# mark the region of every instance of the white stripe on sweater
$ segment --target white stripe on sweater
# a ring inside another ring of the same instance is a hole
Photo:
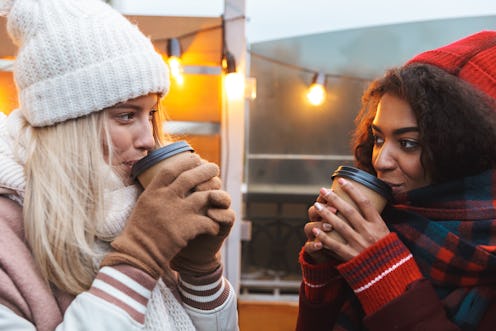
[[[206,296],[200,296],[192,294],[188,292],[187,292],[179,286],[179,290],[183,296],[191,300],[199,303],[203,303],[212,302],[219,298],[224,291],[225,289],[225,284],[223,280],[223,278],[221,278],[222,284],[220,288],[214,294]]]
[[[389,274],[398,268],[409,260],[413,258],[413,257],[410,253],[408,256],[402,259],[376,277],[371,281],[363,286],[353,291],[356,293],[359,293],[369,288]]]
[[[99,289],[113,297],[117,299],[131,307],[141,314],[145,314],[146,310],[146,306],[140,303],[118,289],[98,279],[93,282],[92,287]]]
[[[151,297],[151,291],[146,288],[125,274],[112,267],[105,266],[98,271],[103,273],[120,282],[124,284],[135,292],[148,299]]]

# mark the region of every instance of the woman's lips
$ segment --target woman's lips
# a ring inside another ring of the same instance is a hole
[[[137,161],[138,160],[134,160],[132,161],[126,161],[122,163],[127,169],[129,172],[130,173],[132,168]]]
[[[395,194],[399,193],[403,191],[402,189],[403,185],[401,184],[395,184],[390,182],[386,180],[380,179],[384,182],[389,186],[391,187],[393,194]]]

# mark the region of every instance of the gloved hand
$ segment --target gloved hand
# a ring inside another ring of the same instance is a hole
[[[215,191],[195,191],[195,186],[209,181],[217,175],[219,171],[218,166],[212,163],[202,163],[183,172],[179,169],[170,167],[161,170],[140,196],[123,231],[111,244],[114,250],[104,258],[101,265],[129,264],[141,269],[158,279],[171,260],[191,240],[201,234],[215,236],[219,235],[219,224],[207,215],[207,210],[212,202],[218,200]]]
[[[210,234],[201,234],[189,242],[187,246],[180,251],[172,260],[170,264],[171,268],[182,274],[186,273],[192,275],[200,275],[212,273],[220,266],[220,260],[219,251],[225,239],[228,235],[231,229],[235,219],[235,214],[233,210],[229,208],[231,203],[231,199],[227,192],[220,190],[212,190],[209,196],[209,208],[206,215],[219,224],[220,229],[218,233],[214,235]]]
[[[176,177],[183,172],[199,165],[209,163],[209,161],[201,158],[198,154],[189,152],[184,152],[173,156],[167,159],[167,166],[171,171],[171,175]],[[219,169],[216,175],[209,180],[205,182],[198,184],[193,190],[197,191],[216,190],[222,188],[222,183],[219,177]]]
[[[231,202],[230,196],[224,191],[220,191],[222,183],[218,175],[207,181],[196,186],[195,190],[199,191],[212,190],[211,198],[207,215],[219,224],[220,228],[219,234],[215,236],[203,234],[200,235],[188,243],[187,247],[182,250],[171,262],[171,267],[175,270],[183,274],[186,272],[193,275],[206,274],[210,273],[217,269],[220,265],[220,258],[219,251],[233,224],[235,217],[234,211],[229,209]],[[209,162],[203,159],[201,159],[202,164]]]
[[[203,159],[196,153],[187,151],[180,153],[168,158],[166,162],[166,167],[169,168],[170,173],[169,173],[171,177],[169,179],[170,182],[176,177],[180,174],[185,171],[193,168],[201,164],[209,163],[209,161]],[[200,191],[213,190],[220,189],[222,185],[220,178],[218,177],[219,173],[219,169],[216,175],[209,180],[200,184],[194,189]]]

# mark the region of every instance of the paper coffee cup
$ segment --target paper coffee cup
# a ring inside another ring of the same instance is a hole
[[[359,189],[364,194],[365,194],[377,211],[381,213],[388,201],[392,201],[392,191],[389,185],[367,172],[351,166],[340,166],[335,170],[331,176],[332,182],[331,189],[341,198],[347,202],[360,212],[360,210],[353,200],[349,197],[347,193],[343,191],[340,185],[338,184],[336,179],[341,177],[351,181],[355,188]],[[344,239],[339,234],[332,230],[328,235],[344,243]],[[338,213],[338,216],[345,221],[347,220]]]
[[[195,150],[185,141],[178,141],[165,146],[164,146],[152,151],[146,156],[134,164],[131,173],[131,177],[136,180],[145,188],[151,181],[157,172],[164,167],[167,166],[167,160],[178,157],[184,153],[191,153]]]

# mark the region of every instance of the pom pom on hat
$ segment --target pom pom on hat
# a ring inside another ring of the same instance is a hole
[[[133,24],[103,1],[97,0],[0,0],[0,15],[7,16],[7,30],[12,40],[19,47],[14,66],[14,78],[17,86],[21,111],[32,126],[46,126],[67,120],[87,115],[124,101],[151,93],[166,94],[169,87],[169,74],[165,63],[162,58],[155,50],[150,40]]]
[[[496,99],[496,31],[481,31],[439,48],[421,53],[406,63],[427,63],[438,67],[464,80],[493,98]]]

